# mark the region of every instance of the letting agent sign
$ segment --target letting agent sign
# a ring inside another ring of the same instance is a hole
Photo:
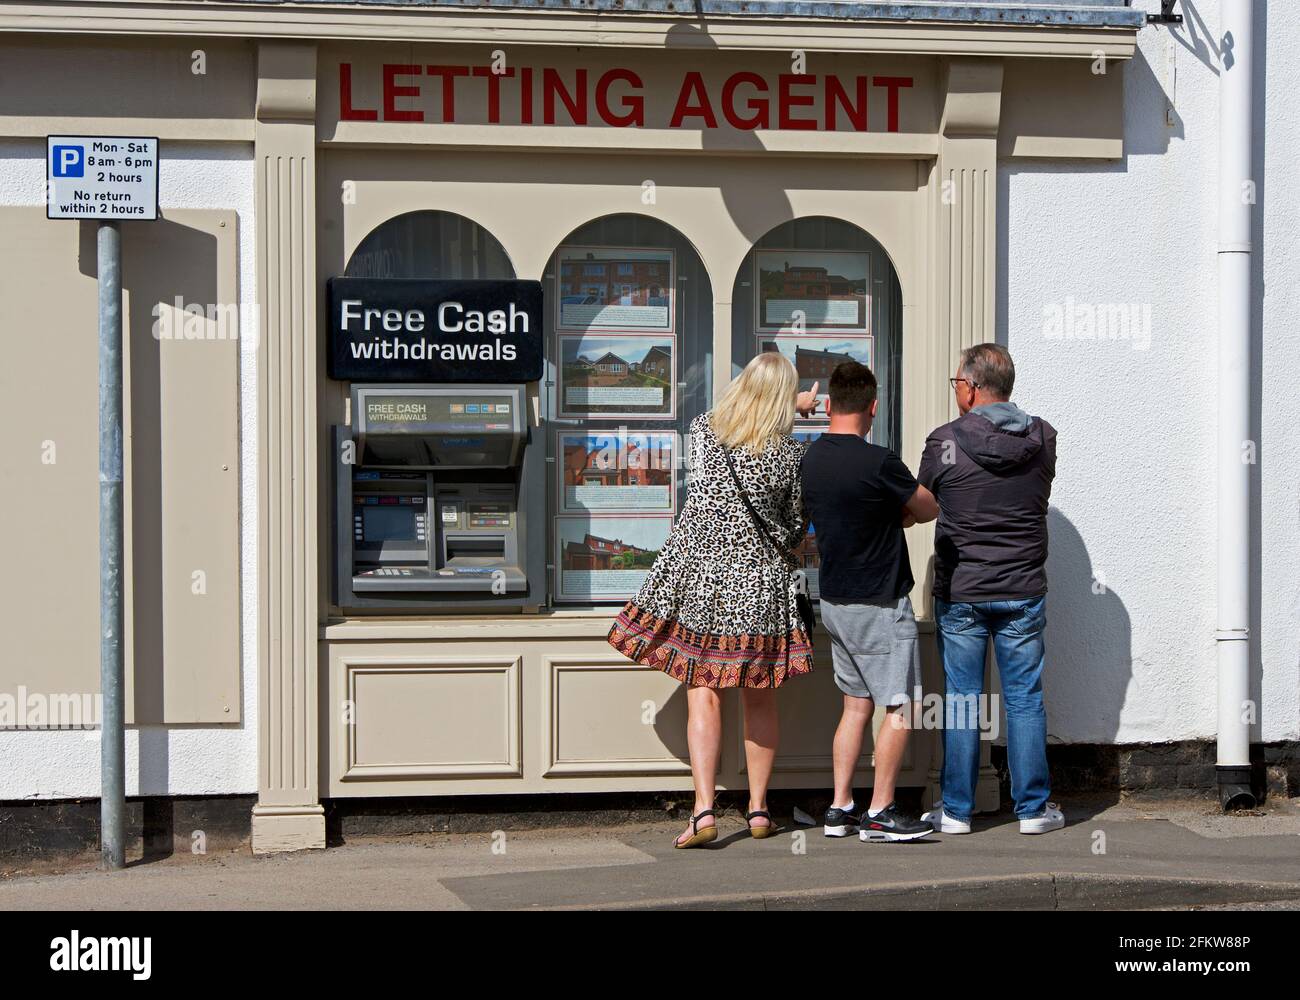
[[[106,220],[156,220],[158,216],[158,138],[105,136],[47,136],[47,219],[94,218]]]
[[[372,49],[323,58],[320,82],[321,137],[327,140],[362,140],[388,127],[401,126],[405,136],[418,140],[421,125],[535,127],[540,131],[574,128],[646,130],[650,133],[697,132],[704,139],[725,134],[783,132],[853,135],[932,134],[937,128],[935,67],[924,60],[888,55],[816,53],[809,62],[803,54],[670,51],[630,61],[602,50],[550,47],[534,61],[519,62],[499,49],[466,49],[451,60],[436,48],[403,47],[398,61]],[[429,131],[429,141],[444,141],[445,130]],[[629,143],[654,142],[629,136]],[[468,133],[465,141],[484,141]]]
[[[541,379],[543,366],[542,289],[539,281],[509,280],[459,280],[439,281],[334,277],[327,284],[330,347],[327,370],[331,378],[345,380],[455,382],[523,382]]]

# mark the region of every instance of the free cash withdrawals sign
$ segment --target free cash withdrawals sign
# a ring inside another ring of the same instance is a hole
[[[523,280],[431,280],[334,277],[327,284],[329,345],[328,374],[334,379],[364,381],[491,382],[523,382],[541,379],[543,364],[543,307],[541,282]]]
[[[156,220],[158,216],[158,138],[148,137],[97,136],[47,136],[47,219],[93,218],[107,220]]]

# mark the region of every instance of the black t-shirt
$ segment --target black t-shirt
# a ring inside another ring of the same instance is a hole
[[[811,523],[820,555],[819,591],[821,598],[837,603],[882,603],[895,601],[909,592],[914,585],[902,523],[904,505],[914,494],[919,484],[896,453],[851,434],[824,434],[808,446],[801,464],[802,495],[805,518]]]

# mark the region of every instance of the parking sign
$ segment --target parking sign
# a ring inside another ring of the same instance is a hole
[[[150,137],[90,136],[47,136],[47,219],[90,218],[109,220],[155,220],[158,216],[158,139]]]

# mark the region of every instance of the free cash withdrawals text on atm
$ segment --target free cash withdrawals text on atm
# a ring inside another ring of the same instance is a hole
[[[533,402],[542,365],[541,290],[537,281],[425,281],[335,278],[329,284],[331,376],[350,381],[350,426],[335,426],[335,604],[342,609],[401,612],[494,610],[509,607],[532,610],[546,602],[545,457],[535,426]]]

